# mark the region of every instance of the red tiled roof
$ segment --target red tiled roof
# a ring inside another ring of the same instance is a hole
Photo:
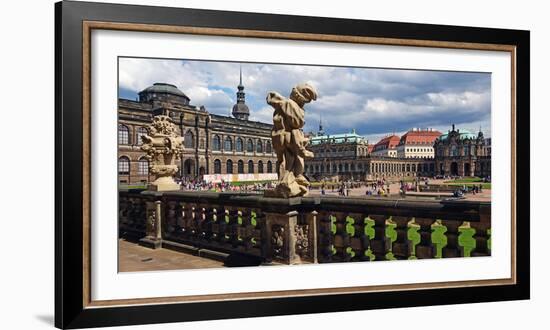
[[[368,144],[367,146],[369,154],[370,153],[373,151],[375,145],[373,144]]]
[[[378,142],[373,146],[373,150],[393,149],[397,146],[400,140],[398,136],[394,135],[390,135],[390,136],[385,137]]]
[[[442,133],[438,131],[430,130],[411,130],[404,134],[399,141],[399,145],[410,144],[433,144],[438,137],[442,135]]]

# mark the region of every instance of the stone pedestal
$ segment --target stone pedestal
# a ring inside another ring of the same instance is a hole
[[[167,183],[152,183],[148,185],[148,189],[152,191],[175,191],[180,190],[180,185],[174,182],[169,182]]]
[[[146,236],[140,240],[140,245],[151,248],[156,249],[162,247],[162,230],[161,226],[162,218],[162,201],[156,201],[154,202],[146,202]]]
[[[267,260],[280,262],[288,264],[300,264],[304,262],[308,262],[317,263],[317,237],[316,218],[317,212],[312,212],[304,216],[295,211],[291,211],[287,213],[276,213],[266,212],[266,248]]]

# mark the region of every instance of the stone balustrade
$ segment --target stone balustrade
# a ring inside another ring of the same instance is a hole
[[[140,239],[143,244],[154,248],[168,244],[182,246],[195,251],[212,251],[227,255],[236,254],[252,257],[265,263],[278,262],[289,264],[436,258],[486,256],[490,254],[490,202],[479,202],[459,200],[428,201],[355,197],[304,197],[285,199],[232,193],[192,192],[177,191],[163,192],[121,190],[120,195],[120,235]]]

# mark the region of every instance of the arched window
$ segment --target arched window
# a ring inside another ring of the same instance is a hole
[[[129,174],[130,170],[130,161],[128,157],[124,156],[123,156],[119,158],[118,163],[118,170],[119,174]]]
[[[341,172],[342,172],[342,164],[339,164],[338,167],[338,171]]]
[[[227,136],[224,141],[224,150],[227,151],[232,151],[233,149],[233,144],[232,139],[228,136]]]
[[[138,164],[138,174],[141,175],[148,175],[149,173],[149,161],[144,157],[143,157],[139,159]]]
[[[214,174],[221,174],[221,161],[218,159],[217,158],[214,162]]]
[[[258,163],[258,173],[263,173],[264,171],[263,162],[260,160]]]
[[[248,152],[252,152],[254,151],[254,147],[252,139],[248,139],[247,142],[246,151]]]
[[[137,129],[136,136],[136,144],[141,145],[143,144],[142,138],[140,137],[147,135],[148,133],[147,129],[144,127],[140,127]]]
[[[118,144],[128,145],[129,143],[129,129],[127,126],[123,125],[119,125],[118,128]]]
[[[238,163],[238,174],[243,174],[244,172],[244,162],[241,160],[239,160]]]
[[[237,138],[236,143],[236,151],[238,152],[242,152],[244,149],[243,142],[242,138],[238,137],[240,138]]]
[[[263,152],[263,144],[261,140],[258,140],[256,146],[256,152],[261,153]]]
[[[254,164],[252,160],[249,160],[248,163],[248,173],[254,173]]]
[[[231,159],[228,159],[226,163],[226,173],[229,174],[233,174],[233,163]]]
[[[185,148],[194,148],[195,146],[194,136],[192,132],[191,131],[187,131],[184,136],[184,144]]]
[[[214,135],[212,141],[212,149],[215,151],[220,151],[221,149],[221,140],[219,136],[218,135]]]
[[[273,162],[269,161],[267,163],[267,173],[272,173],[273,169],[272,168],[272,163]]]
[[[272,153],[272,148],[271,141],[267,141],[266,144],[266,153]]]

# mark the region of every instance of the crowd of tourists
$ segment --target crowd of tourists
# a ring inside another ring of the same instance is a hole
[[[191,181],[181,182],[181,189],[189,191],[202,191],[225,192],[234,192],[251,193],[264,191],[264,190],[273,188],[274,186],[272,182],[257,182],[245,183],[241,182],[237,184],[229,182],[224,181],[218,182],[210,182],[194,180],[189,180]]]

